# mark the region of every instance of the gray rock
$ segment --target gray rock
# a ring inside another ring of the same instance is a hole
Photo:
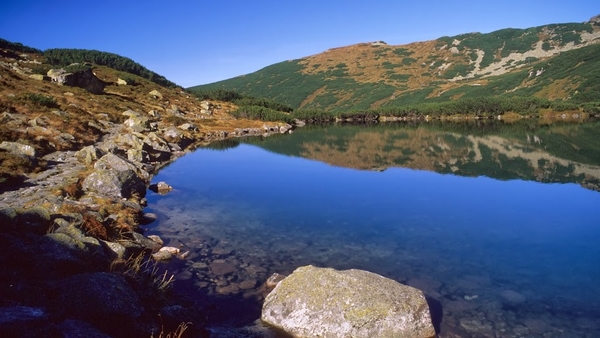
[[[36,250],[39,252],[34,263],[33,269],[45,278],[53,278],[65,276],[79,272],[83,272],[87,269],[84,259],[86,256],[90,257],[91,255],[86,255],[87,246],[82,242],[74,239],[63,233],[53,233],[41,237],[37,244]]]
[[[129,117],[137,117],[143,115],[131,109],[127,109],[129,110],[124,111],[121,115]]]
[[[174,116],[180,117],[184,117],[185,115],[185,113],[181,111],[179,107],[175,105],[172,105],[172,107],[166,109],[166,112]]]
[[[19,211],[17,218],[18,225],[20,230],[33,233],[42,234],[46,233],[48,229],[51,224],[51,217],[50,212],[46,209],[42,207],[35,207],[33,208]]]
[[[142,116],[132,116],[124,122],[124,125],[131,129],[132,130],[137,132],[141,132],[150,130],[149,118]]]
[[[197,131],[198,129],[198,128],[195,124],[191,123],[185,123],[183,124],[178,126],[179,129],[187,131]]]
[[[97,160],[102,156],[102,152],[99,149],[92,145],[83,148],[75,153],[75,155],[79,161],[85,164],[90,164]]]
[[[75,73],[68,73],[63,69],[50,69],[47,74],[53,82],[55,82],[61,85],[84,88],[87,91],[94,94],[101,94],[107,84],[95,76],[91,68],[86,68],[73,72]]]
[[[16,227],[16,223],[17,213],[15,209],[10,207],[6,207],[4,208],[0,208],[0,231],[4,231],[17,228]]]
[[[129,161],[143,163],[148,163],[150,160],[148,153],[145,150],[132,148],[127,150],[127,156]]]
[[[11,306],[9,307],[0,307],[0,331],[3,337],[28,337],[43,336],[45,330],[50,329],[49,315],[41,308],[22,306]]]
[[[118,170],[112,170],[98,169],[83,180],[82,187],[85,191],[95,192],[105,196],[125,198],[129,198],[133,196],[137,196],[141,197],[145,196],[146,190],[145,182],[131,169],[116,171]]]
[[[170,152],[170,149],[167,142],[156,134],[157,133],[151,132],[143,139],[144,144],[145,144],[155,151],[164,152]]]
[[[119,147],[118,146],[114,141],[110,140],[98,144],[98,148],[104,152],[105,153],[113,153],[117,152]]]
[[[60,337],[67,338],[110,338],[110,336],[101,332],[97,328],[90,324],[84,321],[71,319],[67,319],[55,327],[55,331],[56,330],[60,331]]]
[[[265,323],[279,328],[296,337],[436,337],[425,297],[421,291],[373,273],[360,270],[351,270],[339,271],[328,268],[318,268],[311,266],[297,268],[290,276],[282,280],[266,298],[263,306],[261,318]]]
[[[4,141],[0,143],[0,149],[2,149],[14,154],[28,156],[26,157],[35,158],[36,156],[36,152],[34,148],[32,146],[23,144],[16,142],[12,142]]]
[[[41,81],[45,80],[45,76],[41,74],[32,74],[27,77],[40,81]]]
[[[116,318],[120,317],[132,319],[139,317],[142,313],[143,309],[136,293],[122,276],[110,273],[102,272],[94,272],[75,275],[64,279],[57,282],[54,290],[58,296],[56,302],[67,315],[94,323],[101,319],[103,321],[109,318]]]
[[[168,192],[172,190],[173,189],[170,185],[163,181],[162,181],[155,184],[151,184],[149,187],[149,189],[155,192],[163,194]]]
[[[140,252],[150,250],[148,251],[156,252],[161,249],[161,244],[158,243],[136,232],[131,233],[132,238],[128,240],[123,240],[120,242],[126,249],[129,254],[135,254]]]
[[[163,97],[163,96],[160,92],[156,90],[152,90],[152,91],[148,93],[148,94],[156,99],[162,99]]]
[[[59,233],[64,234],[72,238],[72,239],[79,240],[83,239],[85,236],[84,232],[79,228],[72,224],[61,218],[55,220],[55,224],[62,224],[53,232],[55,233]]]
[[[161,114],[156,110],[153,109],[148,112],[149,117],[150,116],[156,118],[160,118],[161,116]]]
[[[114,242],[104,241],[100,241],[104,249],[107,254],[111,259],[124,258],[126,254],[126,248],[122,244]]]
[[[182,134],[180,130],[179,131],[176,127],[170,126],[172,127],[168,127],[163,131],[163,135],[165,138],[172,139],[177,139],[181,138]]]
[[[143,140],[134,135],[130,134],[119,134],[115,139],[115,141],[119,144],[125,145],[130,147],[133,149],[143,150],[147,150]]]
[[[148,179],[150,175],[146,172],[138,168],[135,164],[112,153],[108,153],[101,158],[95,163],[94,168],[97,169],[101,169],[119,171],[126,171],[131,170],[135,172],[143,179]]]

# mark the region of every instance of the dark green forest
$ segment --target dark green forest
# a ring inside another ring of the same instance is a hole
[[[125,72],[140,76],[160,85],[168,87],[176,87],[177,85],[164,77],[148,69],[128,58],[116,54],[94,50],[76,49],[49,49],[43,52],[47,62],[53,65],[64,67],[74,63],[82,63],[87,62],[108,67]]]

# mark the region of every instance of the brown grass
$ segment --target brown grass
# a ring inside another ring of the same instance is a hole
[[[83,213],[83,222],[80,228],[89,236],[104,240],[109,240],[108,231],[104,224],[97,219],[95,215],[88,213]]]

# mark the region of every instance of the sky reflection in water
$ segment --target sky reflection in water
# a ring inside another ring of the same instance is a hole
[[[289,272],[297,266],[307,264],[324,265],[339,268],[362,268],[382,274],[405,283],[417,280],[435,280],[434,285],[424,291],[441,302],[448,322],[458,326],[462,316],[474,315],[468,311],[452,311],[453,304],[475,294],[493,310],[470,309],[487,315],[493,325],[501,325],[491,319],[496,312],[508,326],[520,323],[526,318],[539,318],[557,327],[565,326],[575,317],[578,307],[586,307],[588,316],[600,315],[599,280],[600,193],[585,189],[575,184],[548,184],[518,180],[503,181],[484,177],[465,177],[401,168],[391,168],[382,172],[335,167],[317,161],[275,154],[255,146],[244,144],[225,151],[201,149],[178,160],[155,177],[155,181],[163,180],[177,188],[174,193],[165,196],[149,195],[152,209],[173,219],[176,213],[220,206],[227,212],[229,224],[214,224],[224,240],[248,247],[237,248],[238,258],[261,247],[266,253],[288,257],[265,268],[272,272]],[[519,309],[507,307],[500,294],[506,290],[515,290],[527,298],[527,303]],[[338,254],[328,256],[315,254],[329,250],[326,245]],[[465,279],[482,280],[479,285],[466,285]],[[243,227],[248,221],[260,224],[259,228]],[[170,213],[175,204],[179,211]],[[212,227],[204,221],[201,227]],[[306,243],[298,250],[297,243]]]

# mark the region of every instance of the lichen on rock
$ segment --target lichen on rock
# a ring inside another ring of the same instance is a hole
[[[319,268],[312,266],[305,266],[297,269],[289,276],[282,280],[266,298],[263,306],[261,318],[263,322],[283,330],[296,337],[435,337],[435,333],[426,299],[420,290],[402,284],[371,272],[356,269],[341,271],[329,268]]]

